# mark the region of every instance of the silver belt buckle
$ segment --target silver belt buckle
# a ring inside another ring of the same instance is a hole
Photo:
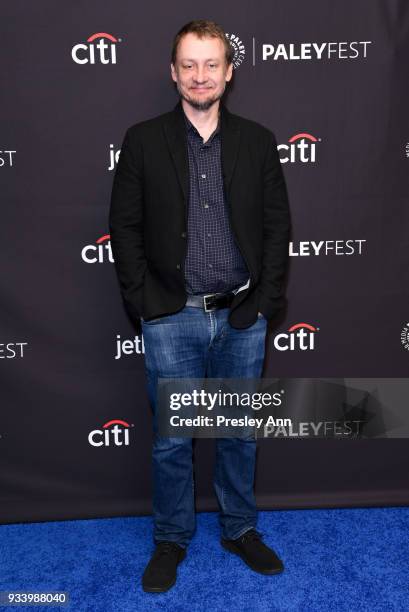
[[[208,308],[207,307],[206,302],[206,298],[208,297],[212,297],[218,294],[208,294],[203,296],[204,302],[204,308],[205,312],[210,312],[216,309],[214,308],[216,307]]]

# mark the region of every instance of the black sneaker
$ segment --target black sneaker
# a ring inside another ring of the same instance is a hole
[[[148,564],[145,569],[142,579],[143,590],[147,592],[164,592],[168,590],[175,584],[177,576],[177,566],[186,556],[186,549],[173,542],[168,541],[164,541],[158,543],[152,556]]]
[[[221,539],[222,546],[227,550],[241,557],[246,564],[255,571],[262,574],[276,574],[282,572],[284,567],[282,562],[273,550],[264,544],[261,540],[261,535],[254,529],[250,529],[237,539],[231,540]]]

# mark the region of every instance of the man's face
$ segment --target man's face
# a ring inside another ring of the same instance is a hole
[[[222,97],[227,83],[232,77],[233,65],[227,67],[225,59],[225,50],[222,41],[217,38],[206,37],[200,40],[194,33],[188,33],[180,41],[177,52],[176,65],[171,64],[171,70],[172,78],[175,82],[180,96],[193,107],[198,110],[207,110],[218,100]]]

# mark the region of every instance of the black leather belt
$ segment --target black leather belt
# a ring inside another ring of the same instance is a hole
[[[221,293],[201,295],[195,295],[189,294],[186,302],[186,306],[202,307],[206,313],[217,309],[229,307],[235,295],[234,291],[228,293]]]

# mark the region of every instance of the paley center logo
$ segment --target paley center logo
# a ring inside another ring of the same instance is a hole
[[[290,138],[287,143],[278,144],[277,149],[280,155],[280,159],[281,163],[294,163],[298,162],[307,163],[307,162],[314,163],[316,160],[316,143],[321,142],[321,139],[316,137],[309,133],[305,132],[295,134]],[[282,156],[281,152],[284,153]]]
[[[409,322],[407,322],[404,326],[401,332],[401,341],[403,348],[409,350]]]
[[[243,62],[245,58],[245,53],[246,53],[244,44],[240,37],[235,34],[231,33],[224,33],[227,39],[234,50],[233,61],[232,61],[234,69],[238,68]]]
[[[310,350],[314,350],[315,346],[315,335],[319,328],[307,323],[301,322],[290,327],[287,332],[283,332],[276,335],[273,342],[276,350],[283,351],[292,351],[299,350],[303,351]]]
[[[88,436],[88,441],[90,445],[94,447],[107,446],[129,446],[129,429],[135,425],[130,424],[123,420],[117,419],[109,420],[103,425],[101,429],[96,429],[91,431]]]
[[[89,244],[83,247],[81,253],[81,257],[84,262],[89,264],[98,263],[103,263],[107,261],[111,263],[114,262],[110,240],[110,234],[105,234],[96,240],[96,244]]]
[[[72,48],[71,55],[74,62],[78,64],[94,64],[98,63],[103,64],[117,64],[116,49],[116,44],[122,40],[106,32],[99,32],[90,36],[85,43],[78,43]]]

